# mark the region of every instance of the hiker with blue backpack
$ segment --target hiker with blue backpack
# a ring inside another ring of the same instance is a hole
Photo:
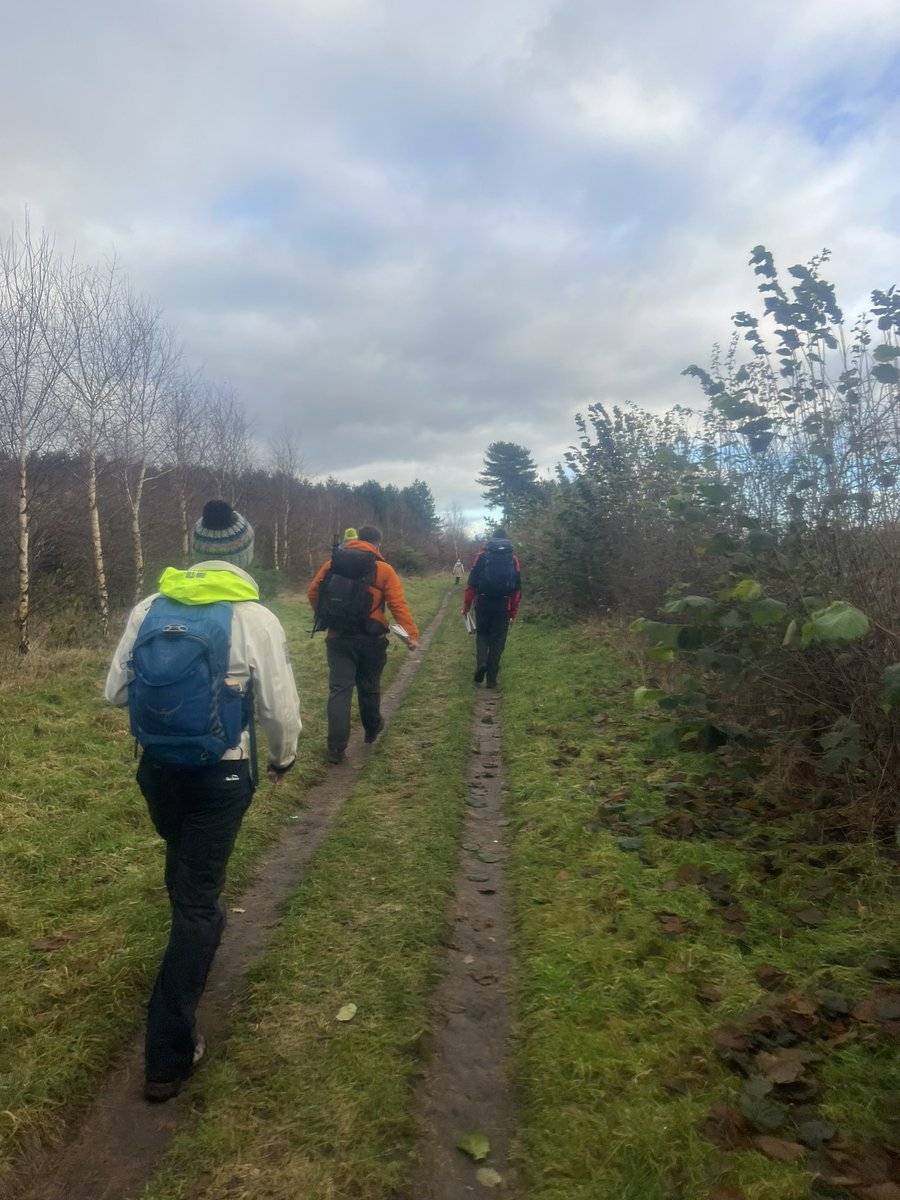
[[[510,623],[516,618],[521,598],[521,584],[520,565],[505,529],[497,526],[491,538],[477,556],[467,581],[462,611],[464,617],[475,605],[476,637],[476,668],[473,681],[479,685],[486,680],[487,688],[496,688],[501,659],[505,646]]]
[[[267,740],[267,778],[276,784],[294,764],[301,723],[298,696],[283,628],[273,613],[259,603],[258,586],[245,569],[253,561],[254,531],[249,522],[223,499],[207,502],[191,533],[192,566],[185,570],[165,569],[157,592],[133,608],[105,680],[107,701],[129,709],[131,731],[142,751],[136,777],[156,830],[166,843],[165,880],[171,907],[170,937],[148,1005],[145,1047],[145,1099],[159,1102],[175,1097],[204,1052],[204,1041],[196,1032],[195,1013],[226,923],[221,898],[229,858],[257,783],[254,716],[258,717]]]

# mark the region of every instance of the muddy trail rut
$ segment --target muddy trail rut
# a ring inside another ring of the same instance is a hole
[[[445,975],[433,999],[433,1030],[419,1102],[424,1141],[414,1194],[418,1200],[449,1200],[481,1189],[475,1172],[491,1169],[505,1176],[512,1117],[504,1061],[508,1025],[504,984],[508,974],[507,924],[502,890],[502,781],[499,744],[499,692],[482,690],[476,700],[469,771],[466,825]],[[170,1102],[154,1106],[143,1101],[143,1033],[141,1029],[100,1087],[93,1105],[73,1124],[62,1144],[34,1153],[3,1195],[4,1200],[134,1200],[154,1174],[166,1149],[191,1111],[191,1085]],[[235,903],[197,1017],[213,1056],[227,1037],[232,1013],[240,1000],[248,971],[262,955],[279,921],[282,902],[302,882],[308,864],[329,831],[353,785],[368,750],[356,730],[342,765],[331,768],[326,779],[306,792],[304,813],[287,824],[261,865],[256,881]],[[449,595],[421,640],[419,653],[410,657],[383,698],[383,716],[390,722],[448,610]],[[477,1130],[490,1140],[490,1158],[477,1164],[454,1147],[461,1136]]]
[[[445,971],[431,1002],[432,1018],[425,1073],[418,1099],[423,1135],[412,1194],[415,1200],[459,1200],[486,1187],[501,1187],[507,1196],[514,1185],[508,1159],[514,1124],[514,1107],[506,1065],[510,1022],[507,990],[511,975],[508,908],[504,876],[505,830],[499,691],[481,689],[475,707],[467,782],[466,817]],[[469,1143],[470,1154],[459,1150],[460,1141]]]

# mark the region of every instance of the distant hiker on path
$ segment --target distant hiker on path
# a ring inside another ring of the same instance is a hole
[[[462,561],[458,558],[453,567],[452,572],[455,578],[455,584],[459,585],[461,578],[464,573],[464,567]]]
[[[326,650],[329,669],[327,759],[335,765],[342,762],[349,739],[352,693],[355,685],[365,743],[373,743],[385,725],[380,710],[380,680],[386,662],[388,627],[385,605],[410,638],[410,648],[415,650],[419,633],[407,604],[399,576],[378,552],[383,533],[374,526],[362,526],[357,537],[334,547],[331,558],[323,564],[308,589],[308,599],[316,615],[314,628],[327,630]]]
[[[107,675],[106,699],[116,706],[129,706],[132,732],[143,749],[136,776],[156,830],[166,843],[165,881],[171,904],[171,933],[148,1006],[145,1048],[145,1099],[164,1102],[177,1094],[206,1048],[195,1027],[195,1012],[226,923],[220,899],[228,861],[256,785],[252,721],[254,706],[268,740],[268,779],[275,784],[293,766],[301,725],[299,701],[282,626],[274,614],[260,604],[257,584],[244,569],[253,561],[254,530],[247,520],[222,499],[207,503],[190,536],[193,565],[186,571],[168,567],[160,579],[160,591],[140,602],[131,613]]]
[[[465,616],[474,603],[476,623],[476,668],[473,681],[479,685],[486,679],[487,688],[496,688],[501,658],[506,642],[510,622],[516,618],[521,598],[520,565],[504,528],[498,526],[490,540],[477,557],[468,578],[462,611]]]

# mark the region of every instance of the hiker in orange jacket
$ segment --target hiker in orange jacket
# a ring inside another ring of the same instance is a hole
[[[368,587],[371,600],[368,615],[350,629],[328,627],[326,650],[329,667],[329,680],[327,756],[329,762],[337,764],[343,760],[350,733],[350,713],[353,688],[357,688],[357,700],[366,743],[374,742],[385,725],[380,710],[380,681],[386,660],[388,628],[386,605],[393,618],[409,635],[411,648],[415,649],[418,642],[418,630],[407,604],[399,576],[380,554],[381,532],[376,526],[364,526],[359,529],[357,538],[343,541],[341,551],[360,552],[357,556],[368,555],[374,557],[374,576]],[[307,594],[310,603],[318,618],[320,590],[335,561],[334,557],[324,563],[312,581]]]

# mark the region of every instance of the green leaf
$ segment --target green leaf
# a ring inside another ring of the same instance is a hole
[[[792,619],[788,626],[781,644],[784,648],[796,643],[799,639],[799,626],[797,621]]]
[[[879,363],[891,362],[894,359],[900,357],[900,347],[894,346],[887,344],[881,344],[873,349],[872,354],[875,361]]]
[[[777,544],[777,539],[774,534],[761,530],[752,530],[748,533],[747,540],[747,548],[750,553],[754,555],[758,555],[766,550],[774,548]]]
[[[703,596],[688,595],[672,601],[663,606],[661,612],[665,614],[672,614],[679,613],[688,609],[693,609],[711,607],[716,603],[713,599]]]
[[[664,663],[668,664],[674,662],[676,654],[674,648],[662,647],[655,647],[650,649],[646,652],[646,656],[650,661]]]
[[[476,1181],[483,1186],[487,1188],[494,1188],[502,1185],[502,1176],[492,1168],[481,1168],[476,1171]]]
[[[704,633],[702,629],[692,626],[683,626],[680,631],[677,640],[677,648],[683,650],[697,650],[704,644]]]
[[[743,601],[751,601],[760,599],[763,594],[761,586],[755,579],[749,578],[745,578],[738,583],[732,590],[730,594],[733,598]]]
[[[634,703],[640,706],[658,701],[663,698],[666,694],[663,689],[653,688],[642,686],[637,688],[634,692]]]
[[[782,620],[787,611],[786,605],[770,597],[764,597],[748,604],[748,609],[753,625],[764,626],[776,623]]]
[[[744,619],[736,609],[731,609],[721,617],[719,623],[722,628],[729,629],[737,629],[742,627],[745,623]]]
[[[772,1132],[782,1127],[786,1119],[786,1111],[781,1105],[770,1099],[767,1094],[762,1093],[762,1088],[753,1087],[755,1081],[752,1076],[740,1096],[739,1103],[741,1111],[756,1128],[764,1132]]]
[[[695,505],[685,505],[681,510],[680,515],[681,519],[687,523],[694,524],[700,524],[707,520],[709,514],[705,510],[700,508]]]
[[[889,384],[897,383],[900,379],[900,370],[892,364],[886,363],[878,363],[872,370],[872,374],[875,379],[882,383]]]
[[[887,713],[900,705],[900,664],[892,664],[883,671],[880,682],[881,708]]]
[[[663,647],[674,647],[680,630],[682,626],[674,624],[669,624],[640,618],[629,626],[629,631],[639,634],[655,645]]]
[[[697,653],[698,662],[712,670],[719,670],[726,674],[736,674],[744,668],[744,660],[738,655],[719,652],[706,647]]]
[[[865,614],[853,606],[843,601],[834,601],[826,608],[813,613],[811,619],[802,626],[801,640],[803,647],[818,641],[850,641],[859,639],[869,631],[869,621]]]
[[[714,556],[732,553],[738,548],[733,539],[723,533],[720,532],[713,535],[702,549],[703,553],[708,556]]]
[[[697,731],[698,748],[704,753],[713,753],[728,741],[728,735],[721,729],[711,723],[707,722]]]
[[[491,1146],[488,1139],[482,1132],[471,1132],[462,1136],[456,1143],[456,1147],[476,1162],[484,1160],[488,1156]]]

